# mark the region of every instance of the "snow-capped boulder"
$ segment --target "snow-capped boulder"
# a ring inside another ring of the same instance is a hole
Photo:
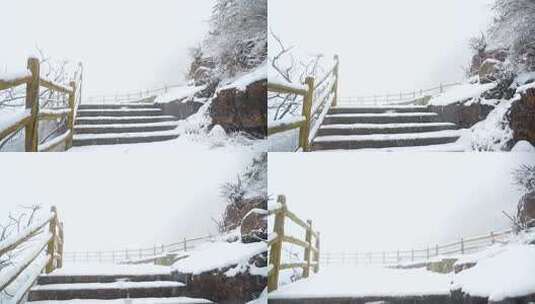
[[[490,58],[489,58],[484,61],[483,62],[480,67],[478,72],[480,83],[484,84],[485,83],[489,83],[497,80],[496,74],[499,69],[499,65],[502,63],[498,60]]]
[[[249,133],[256,137],[263,138],[267,136],[267,80],[263,79],[252,83],[246,86],[245,90],[241,90],[241,88],[235,87],[226,88],[219,91],[211,104],[210,111],[210,115],[214,124],[219,124],[228,132],[236,132],[241,131]]]
[[[524,140],[523,140],[516,143],[511,150],[511,152],[518,152],[531,153],[535,153],[535,146]]]
[[[525,91],[520,93],[522,97],[513,102],[507,114],[507,120],[509,121],[509,125],[513,132],[513,143],[521,141],[526,141],[533,145],[535,144],[535,88],[530,88]]]
[[[267,221],[266,214],[260,211],[267,211],[267,198],[258,198],[257,201],[258,201],[257,206],[244,216],[240,227],[241,239],[243,243],[257,242],[260,240],[267,240]]]
[[[445,121],[452,122],[458,125],[463,128],[469,128],[471,127],[480,121],[484,120],[488,115],[494,108],[493,105],[481,103],[479,100],[476,102],[461,102],[453,103],[442,106],[431,106],[432,110],[440,115]]]

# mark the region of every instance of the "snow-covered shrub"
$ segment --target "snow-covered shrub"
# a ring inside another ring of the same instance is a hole
[[[505,100],[496,106],[496,108],[490,112],[486,119],[477,123],[463,134],[459,140],[459,142],[465,145],[468,149],[478,151],[501,151],[506,150],[513,136],[513,132],[509,126],[506,114],[514,100]]]
[[[227,205],[221,219],[217,221],[219,228],[221,232],[227,232],[235,229],[241,225],[243,219],[251,210],[256,208],[265,209],[267,202],[267,153],[261,153],[258,157],[254,158],[252,162],[247,168],[244,173],[237,177],[235,181],[229,182],[223,185],[221,191],[222,196],[226,199]]]
[[[524,230],[535,226],[535,165],[523,165],[513,172],[514,183],[524,194],[518,203],[515,225],[518,229]]]

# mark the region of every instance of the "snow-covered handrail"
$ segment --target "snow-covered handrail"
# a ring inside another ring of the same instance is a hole
[[[148,261],[158,256],[165,256],[182,252],[186,252],[196,247],[196,243],[210,241],[214,239],[213,234],[199,237],[185,238],[181,241],[168,244],[156,245],[152,247],[138,248],[132,248],[109,250],[63,252],[63,260],[74,263],[79,262],[90,263],[123,263],[135,260],[146,260]]]
[[[306,151],[310,150],[312,122],[313,118],[318,116],[322,121],[325,115],[319,115],[327,107],[335,106],[337,102],[339,58],[335,54],[333,67],[324,75],[320,79],[317,83],[314,77],[307,77],[304,85],[299,85],[281,82],[274,80],[268,80],[268,92],[286,94],[295,94],[303,97],[302,115],[304,121],[299,120],[288,123],[281,122],[280,124],[272,123],[268,126],[268,135],[271,135],[299,128],[299,141],[298,150]],[[326,82],[334,77],[334,81],[328,83],[326,91],[318,98],[320,102],[315,102],[315,93]],[[327,105],[328,100],[333,102]],[[317,123],[321,124],[318,118]],[[334,97],[330,100],[331,95]]]
[[[2,291],[18,278],[31,265],[36,265],[40,267],[39,271],[44,270],[49,273],[62,266],[63,262],[62,258],[63,254],[63,225],[59,220],[56,207],[52,207],[50,213],[41,220],[31,225],[22,231],[17,235],[0,242],[0,257],[19,248],[22,244],[31,243],[30,249],[18,250],[17,257],[21,257],[5,268],[0,273],[0,291]],[[32,284],[26,284],[27,288],[21,292],[19,290],[20,299],[26,293]],[[38,237],[37,241],[33,243],[33,239]],[[45,253],[46,260],[41,259]]]
[[[408,104],[416,102],[421,99],[434,94],[438,94],[443,93],[445,89],[454,86],[461,84],[458,82],[453,82],[451,83],[442,83],[435,87],[425,89],[415,90],[408,92],[404,92],[388,94],[365,95],[359,96],[346,96],[340,97],[340,103],[362,104],[365,105],[377,105],[384,104],[382,105],[393,104]]]
[[[88,101],[92,101],[102,103],[112,103],[135,102],[142,102],[150,100],[160,94],[166,93],[171,89],[185,86],[182,84],[175,84],[167,85],[167,84],[162,86],[150,89],[129,92],[125,93],[92,95],[86,98]]]
[[[462,238],[457,241],[416,249],[403,249],[384,251],[364,251],[336,253],[329,252],[323,253],[321,258],[322,264],[378,264],[394,266],[405,265],[410,265],[416,263],[424,263],[428,261],[451,257],[456,255],[471,254],[494,244],[505,242],[514,231],[510,229],[498,232],[491,232],[487,234],[466,238]]]
[[[309,277],[311,268],[316,274],[319,270],[320,246],[320,233],[313,230],[311,220],[305,221],[301,219],[294,213],[287,209],[286,198],[284,195],[279,195],[277,199],[278,207],[268,212],[268,214],[274,214],[275,218],[273,232],[268,235],[268,245],[270,250],[269,259],[270,270],[268,274],[268,291],[272,291],[278,289],[279,274],[281,270],[296,268],[303,268],[303,278]],[[282,263],[282,249],[283,243],[289,243],[304,248],[304,261],[296,263]],[[298,238],[285,234],[285,219],[287,218],[305,230],[306,232],[305,241]]]
[[[72,137],[74,133],[74,125],[75,113],[77,106],[80,101],[82,76],[81,70],[77,77],[67,85],[61,84],[40,75],[40,61],[36,58],[29,58],[27,64],[27,70],[22,72],[9,75],[0,75],[0,91],[8,89],[25,84],[26,86],[25,107],[25,111],[18,113],[12,118],[0,122],[0,141],[25,128],[25,151],[30,152],[39,152],[39,119],[45,119],[66,118],[67,127],[70,131],[69,136],[61,137],[61,142],[56,138],[52,138],[54,145],[46,142],[41,144],[50,147],[55,147],[64,142],[67,150],[72,144]],[[53,91],[66,94],[68,95],[68,107],[53,110],[41,109],[39,91],[41,86]],[[79,68],[82,69],[81,63]]]

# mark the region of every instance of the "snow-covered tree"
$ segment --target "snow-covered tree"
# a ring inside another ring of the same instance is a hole
[[[267,54],[267,0],[216,0],[210,21],[210,31],[208,36],[204,43],[204,51],[205,55],[215,58],[218,68],[220,74],[231,76],[238,72],[250,70],[265,61]]]
[[[513,174],[514,183],[524,194],[521,198],[517,206],[517,213],[513,222],[516,229],[521,230],[535,226],[535,165],[522,165],[519,169],[515,170]]]
[[[535,55],[530,53],[530,49],[535,49],[535,0],[496,0],[493,9],[496,15],[492,24],[490,31],[492,42],[498,47],[505,47],[511,49],[511,62],[515,65],[523,63],[527,63],[530,69],[533,59],[528,57]]]

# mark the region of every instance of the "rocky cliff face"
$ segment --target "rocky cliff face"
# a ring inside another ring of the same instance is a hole
[[[232,132],[246,132],[258,138],[263,138],[267,136],[267,80],[261,80],[249,84],[244,91],[237,88],[231,88],[219,91],[212,102],[209,112],[213,125],[221,125],[227,133]]]
[[[525,93],[521,93],[521,98],[513,103],[507,114],[507,118],[509,122],[509,126],[513,131],[513,140],[515,143],[521,140],[525,140],[529,142],[533,145],[535,145],[535,88],[527,90]]]

